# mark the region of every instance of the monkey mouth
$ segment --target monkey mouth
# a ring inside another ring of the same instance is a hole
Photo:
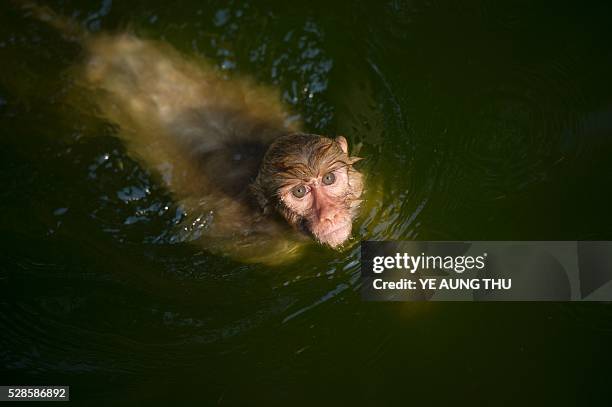
[[[352,222],[344,222],[338,225],[335,225],[325,229],[321,229],[313,232],[313,234],[319,243],[325,244],[333,248],[335,248],[343,244],[350,237],[352,228]]]

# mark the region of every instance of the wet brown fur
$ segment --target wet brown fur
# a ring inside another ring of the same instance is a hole
[[[363,188],[361,174],[352,167],[358,158],[348,156],[335,139],[297,132],[298,126],[280,102],[278,92],[255,84],[250,79],[236,78],[228,81],[205,61],[183,56],[166,44],[138,38],[130,34],[90,34],[82,31],[78,25],[46,8],[26,3],[25,7],[32,16],[58,29],[70,40],[80,42],[87,56],[75,75],[83,93],[75,99],[74,105],[78,109],[83,99],[92,99],[101,118],[117,123],[120,129],[118,135],[125,143],[129,154],[148,168],[153,169],[187,214],[178,231],[180,240],[198,240],[208,249],[229,254],[242,260],[277,263],[296,256],[303,241],[298,236],[287,233],[287,226],[273,215],[277,213],[296,229],[300,229],[301,217],[291,212],[279,199],[278,191],[288,180],[312,177],[343,167],[347,169],[349,188],[340,205],[354,217]]]

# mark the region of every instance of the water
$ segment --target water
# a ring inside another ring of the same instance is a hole
[[[270,403],[305,404],[441,403],[507,404],[524,400],[574,404],[601,401],[610,379],[612,311],[607,304],[363,304],[358,295],[358,245],[340,253],[312,245],[298,262],[276,267],[242,263],[172,239],[171,229],[181,215],[155,177],[129,158],[115,135],[118,129],[86,108],[76,110],[64,101],[74,84],[73,68],[79,61],[80,49],[47,26],[27,18],[7,2],[0,5],[0,257],[0,372],[3,384],[70,384],[72,398],[84,404],[146,403],[165,405],[173,399],[223,405]],[[195,1],[179,6],[166,2],[51,1],[51,7],[95,31],[130,29],[144,37],[164,40],[184,53],[205,56],[230,75],[247,75],[277,88],[311,133],[344,134],[365,159],[360,168],[367,174],[367,199],[355,228],[356,239],[539,240],[612,239],[610,204],[612,133],[612,97],[609,7],[522,2],[472,2],[461,7],[453,2],[319,2],[308,4]]]

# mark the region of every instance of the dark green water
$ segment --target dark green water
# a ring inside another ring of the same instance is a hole
[[[74,109],[62,101],[72,82],[70,68],[80,61],[80,48],[3,1],[0,18],[0,384],[69,384],[73,400],[86,404],[170,404],[228,405],[279,404],[515,405],[521,401],[574,405],[605,405],[611,380],[612,308],[606,304],[417,304],[362,303],[358,294],[358,247],[342,254],[314,245],[300,262],[280,267],[247,265],[207,253],[196,246],[174,243],[170,232],[178,215],[169,194],[125,153],[112,124]],[[308,131],[343,135],[360,148],[369,196],[355,229],[357,239],[486,240],[612,240],[611,194],[612,178],[612,43],[611,7],[550,2],[445,2],[433,1],[266,3],[188,1],[181,2],[50,1],[51,7],[96,31],[130,28],[142,36],[164,40],[187,54],[202,54],[224,69],[279,87],[286,102],[300,114]]]

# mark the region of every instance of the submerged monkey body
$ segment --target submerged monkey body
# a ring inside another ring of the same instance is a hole
[[[292,131],[285,123],[285,114],[279,105],[270,105],[277,99],[263,89],[256,89],[246,82],[230,83],[219,78],[216,72],[205,65],[185,60],[168,46],[151,41],[141,40],[127,33],[114,36],[106,35],[89,39],[86,44],[88,55],[82,69],[83,85],[97,95],[97,104],[103,117],[119,125],[120,129],[118,135],[124,142],[130,155],[159,174],[164,184],[178,201],[190,208],[194,199],[213,210],[228,209],[238,203],[246,211],[253,208],[246,204],[248,185],[254,180],[266,149],[273,139]],[[253,109],[265,105],[272,109],[267,111]]]
[[[307,235],[332,247],[338,247],[349,238],[362,191],[361,175],[351,167],[357,158],[349,157],[346,140],[341,136],[335,139],[300,133],[274,91],[257,85],[244,78],[222,79],[217,71],[203,61],[184,57],[168,45],[125,34],[84,34],[79,40],[86,54],[84,63],[79,68],[79,83],[93,98],[101,116],[119,126],[119,134],[130,155],[157,174],[187,215],[181,224],[187,240],[197,237],[206,248],[247,261],[281,262],[297,254]],[[40,19],[41,9],[36,9]]]
[[[83,84],[97,95],[97,104],[105,118],[119,124],[121,137],[132,155],[158,171],[175,196],[181,199],[210,190],[216,183],[219,188],[244,186],[247,178],[256,173],[267,147],[276,137],[295,131],[287,124],[286,115],[275,95],[266,89],[257,87],[245,80],[227,81],[220,78],[216,72],[204,63],[186,60],[170,47],[151,41],[139,39],[129,34],[94,36],[86,42],[88,56],[83,67]],[[205,177],[199,179],[193,177],[194,173],[205,173]],[[224,182],[226,178],[233,183]]]

